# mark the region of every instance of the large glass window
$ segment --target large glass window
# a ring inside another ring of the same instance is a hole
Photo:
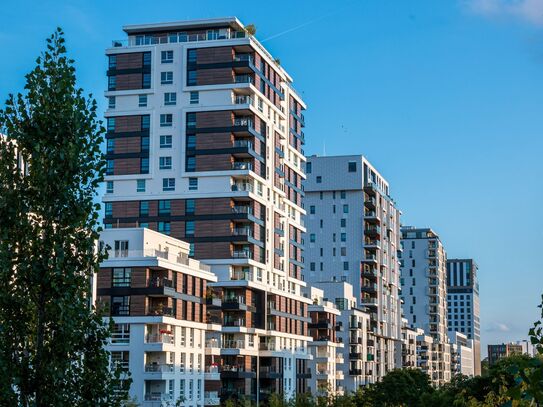
[[[171,212],[171,201],[169,200],[161,200],[159,201],[159,205],[158,212],[159,216],[169,216]]]
[[[131,281],[131,268],[113,268],[112,285],[112,287],[130,287]]]
[[[130,296],[111,296],[111,316],[125,316],[129,315],[130,311]]]

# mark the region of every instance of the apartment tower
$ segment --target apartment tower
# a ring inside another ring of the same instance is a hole
[[[107,228],[146,227],[189,243],[190,256],[208,264],[220,281],[210,285],[209,299],[221,300],[221,306],[209,311],[207,317],[221,324],[220,376],[222,397],[246,397],[258,401],[269,392],[276,391],[291,397],[295,391],[304,391],[307,383],[308,301],[302,295],[303,244],[302,204],[305,158],[302,150],[305,104],[292,86],[292,79],[270,53],[234,17],[167,23],[124,26],[128,39],[114,42],[106,52],[108,58],[107,167],[104,222]]]
[[[473,340],[473,351],[474,375],[481,375],[480,319],[479,287],[478,276],[478,267],[473,259],[447,259],[447,294],[448,316],[448,328],[450,337],[455,335],[455,331],[466,335],[468,339]]]
[[[208,266],[189,258],[189,244],[144,228],[128,228],[103,231],[100,237],[100,245],[108,250],[109,256],[101,265],[95,280],[96,301],[114,321],[113,333],[107,348],[111,353],[111,363],[120,367],[131,374],[130,396],[145,406],[171,405],[181,399],[190,406],[219,405],[219,372],[214,372],[205,348],[206,331],[213,328],[206,321],[206,301],[204,297],[208,284],[217,280]]]
[[[352,285],[358,306],[364,307],[370,314],[370,329],[375,337],[375,373],[378,379],[396,367],[395,351],[396,342],[401,341],[401,307],[398,294],[400,273],[397,253],[400,249],[400,212],[390,195],[388,183],[369,162],[365,157],[358,155],[324,157],[312,156],[308,158],[307,169],[305,208],[309,212],[306,218],[306,229],[305,277],[307,282],[346,281]]]
[[[440,384],[449,381],[451,373],[450,364],[450,349],[447,326],[447,291],[446,268],[446,252],[438,236],[432,229],[426,228],[402,227],[401,278],[401,285],[404,315],[411,327],[422,329],[433,338],[433,356],[437,363],[434,375],[431,379],[435,382]]]

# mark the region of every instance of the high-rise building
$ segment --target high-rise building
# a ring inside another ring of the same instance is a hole
[[[275,390],[291,397],[296,390],[304,392],[307,382],[308,300],[302,296],[302,240],[304,211],[301,205],[305,158],[302,150],[305,104],[292,86],[292,79],[277,61],[235,18],[212,19],[126,26],[127,40],[115,41],[106,52],[108,57],[107,166],[104,222],[107,228],[146,227],[188,242],[191,256],[208,264],[219,279],[213,289],[222,301],[221,309],[209,310],[209,318],[221,321],[221,390],[224,397],[243,396],[257,400]]]
[[[458,332],[465,334],[467,338],[473,340],[473,351],[474,375],[481,375],[480,322],[479,285],[478,278],[478,267],[473,259],[447,259],[447,296],[448,318],[448,331],[451,338]]]
[[[358,306],[366,307],[371,314],[370,327],[375,337],[375,372],[378,378],[397,367],[395,353],[396,343],[401,340],[401,307],[398,294],[399,284],[399,264],[396,251],[400,250],[400,212],[390,195],[388,183],[368,161],[365,157],[358,155],[325,157],[312,156],[308,158],[307,169],[305,208],[308,212],[306,219],[307,232],[305,236],[306,251],[305,256],[305,276],[307,282],[344,281],[352,285]]]
[[[114,319],[113,333],[107,348],[111,355],[111,363],[131,373],[130,395],[143,405],[153,405],[160,406],[183,399],[188,406],[219,405],[218,390],[205,392],[205,388],[219,379],[218,372],[206,357],[206,331],[211,328],[207,323],[205,294],[208,284],[217,280],[208,266],[189,258],[189,244],[144,228],[125,228],[101,232],[100,243],[103,247],[109,247],[109,258],[103,261],[96,277],[96,302],[105,306],[105,312]]]
[[[355,392],[362,386],[376,381],[375,357],[375,336],[370,330],[370,313],[356,305],[360,301],[354,296],[352,285],[346,282],[336,281],[312,282],[315,287],[323,290],[325,299],[334,303],[340,314],[336,318],[336,336],[339,342],[343,344],[344,348],[338,351],[337,355],[342,355],[336,362],[337,369],[344,373],[343,388],[344,392]]]
[[[309,313],[311,320],[309,327],[309,333],[313,339],[309,343],[309,347],[312,358],[309,363],[310,371],[313,373],[307,391],[317,396],[341,395],[344,391],[344,372],[337,366],[342,359],[343,352],[338,352],[344,348],[344,344],[338,340],[336,331],[339,326],[337,319],[340,315],[340,311],[335,306],[335,304],[324,299],[324,294],[323,290],[313,287],[308,287],[305,293],[307,297],[311,299],[312,303],[309,307]]]
[[[451,345],[451,371],[453,376],[459,374],[472,377],[474,376],[474,363],[473,358],[474,350],[473,345],[474,341],[466,336],[466,335],[459,332],[454,332],[454,334],[450,335]]]
[[[402,227],[401,278],[401,285],[404,315],[411,327],[422,329],[434,339],[434,356],[438,361],[435,382],[442,383],[449,381],[451,373],[450,364],[450,350],[447,326],[447,307],[446,255],[445,250],[438,236],[432,229],[426,228]]]
[[[494,344],[488,344],[488,360],[489,366],[494,365],[500,359],[514,355],[520,355],[524,353],[524,346],[520,343],[515,343],[507,343],[492,345]]]
[[[399,363],[402,368],[413,368],[417,367],[417,338],[418,334],[417,329],[411,328],[408,323],[407,319],[402,319],[402,330],[401,328],[402,335],[401,352],[399,349],[397,352],[397,357],[401,359]]]

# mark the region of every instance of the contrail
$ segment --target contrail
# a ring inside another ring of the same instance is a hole
[[[265,39],[260,41],[262,43],[276,38],[309,25],[328,17],[333,14],[337,13],[347,7],[348,3],[342,7],[340,7],[332,11],[310,20],[294,27],[288,29],[277,34],[271,36]]]

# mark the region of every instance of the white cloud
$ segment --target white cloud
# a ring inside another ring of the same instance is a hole
[[[470,12],[486,17],[493,18],[514,18],[534,25],[543,26],[543,0],[464,0],[464,3]]]
[[[510,330],[509,326],[504,323],[496,322],[494,322],[490,324],[490,326],[485,330],[488,332],[509,332]]]

